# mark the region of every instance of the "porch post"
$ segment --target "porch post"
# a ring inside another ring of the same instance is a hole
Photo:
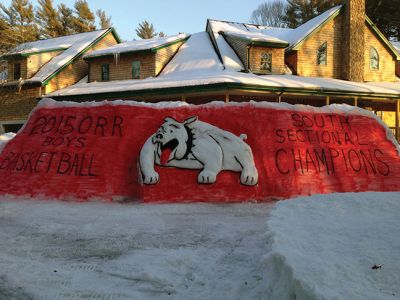
[[[229,103],[230,99],[229,101],[229,92],[227,89],[225,92],[225,103]]]
[[[395,120],[396,128],[395,132],[396,134],[396,138],[399,143],[400,141],[400,99],[397,99],[396,104]]]
[[[354,106],[357,107],[358,105],[358,97],[355,97],[354,100]]]
[[[330,96],[326,96],[325,103],[325,105],[329,105],[330,103]]]

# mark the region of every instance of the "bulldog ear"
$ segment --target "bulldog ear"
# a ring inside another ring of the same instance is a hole
[[[198,117],[196,116],[192,116],[188,118],[183,121],[183,124],[186,125],[190,124],[198,120]]]
[[[177,120],[172,117],[169,116],[165,118],[164,121],[165,122],[169,122],[174,121],[172,122],[177,122]]]

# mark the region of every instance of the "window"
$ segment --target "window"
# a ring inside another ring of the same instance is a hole
[[[371,47],[370,50],[370,69],[373,70],[379,70],[379,55],[377,51],[374,47]]]
[[[260,70],[266,71],[268,72],[272,72],[272,53],[268,52],[265,52],[261,54],[261,59]]]
[[[14,63],[13,66],[13,76],[14,80],[17,80],[21,78],[21,64],[19,63]]]
[[[140,61],[133,61],[132,64],[132,79],[139,79],[140,77]]]
[[[318,48],[317,57],[317,65],[327,65],[327,42],[325,42]]]
[[[109,79],[109,65],[107,64],[103,64],[101,67],[101,77],[102,81],[108,81]]]

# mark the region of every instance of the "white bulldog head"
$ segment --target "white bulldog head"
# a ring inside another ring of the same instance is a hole
[[[188,118],[182,122],[180,122],[171,117],[164,118],[164,122],[153,136],[152,140],[153,144],[160,143],[160,150],[162,151],[167,148],[171,150],[174,159],[182,159],[187,152],[190,132],[190,129],[186,126],[198,120],[197,116],[193,116]]]

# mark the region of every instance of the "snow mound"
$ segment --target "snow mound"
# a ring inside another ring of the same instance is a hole
[[[400,261],[398,257],[400,250],[400,219],[398,213],[400,209],[400,192],[390,193],[368,193],[356,193],[321,195],[310,197],[302,197],[292,201],[282,201],[275,206],[267,223],[272,247],[265,259],[264,264],[273,279],[270,283],[270,292],[269,299],[394,299],[400,297]]]
[[[0,136],[0,154],[1,152],[7,143],[16,136],[16,134],[11,132],[7,133],[5,133],[1,135]]]

